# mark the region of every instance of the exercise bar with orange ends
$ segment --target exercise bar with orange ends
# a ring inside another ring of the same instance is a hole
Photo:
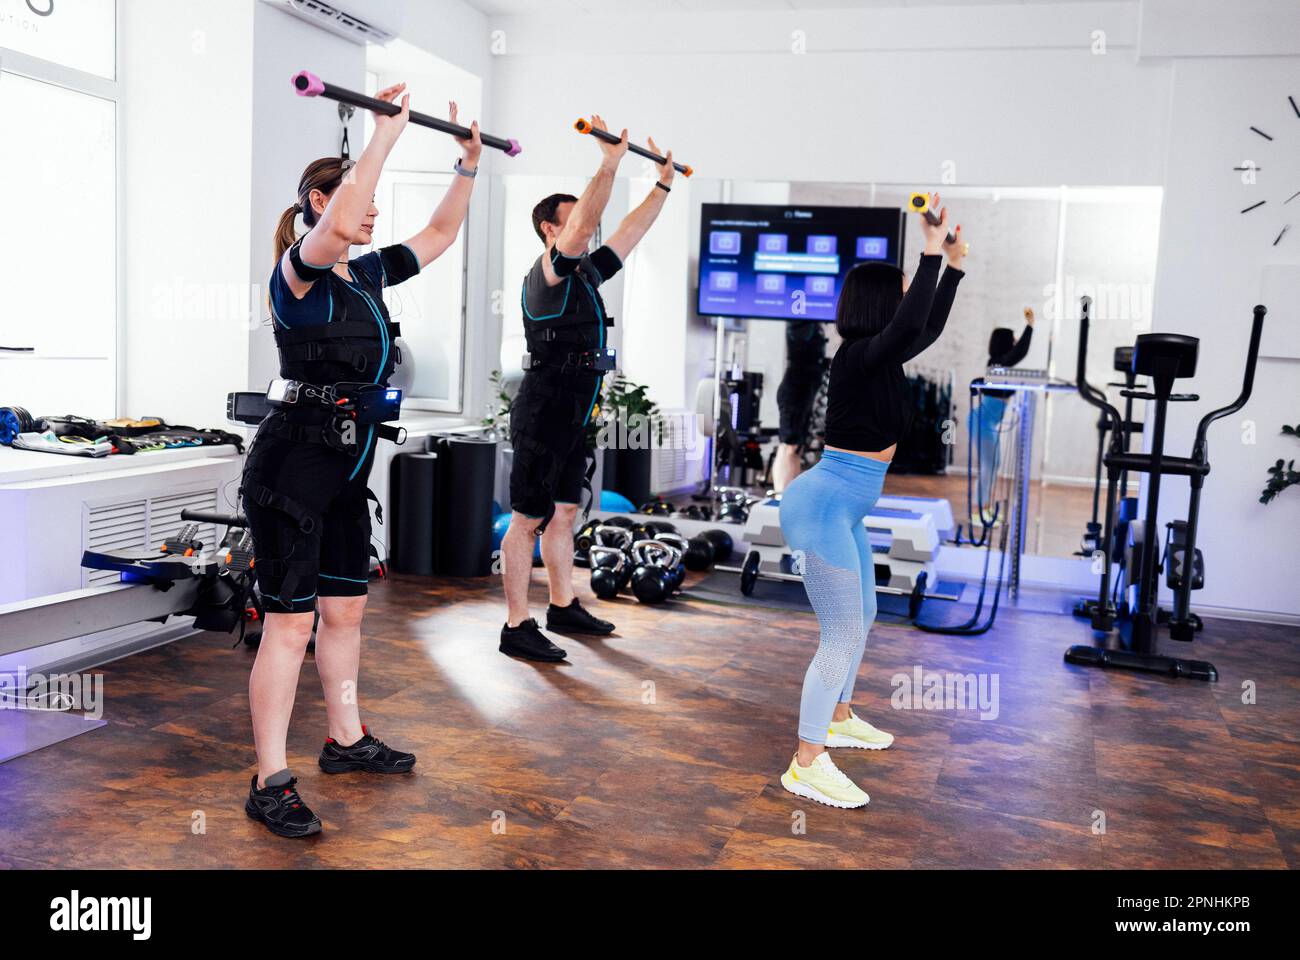
[[[584,118],[579,118],[574,125],[575,129],[581,133],[591,135],[607,143],[620,143],[622,138],[608,132],[594,128],[590,121]],[[631,152],[660,164],[664,163],[666,158],[636,144],[629,144],[628,149]],[[673,168],[687,177],[691,176],[694,168],[674,161]]]
[[[320,96],[346,104],[389,116],[397,115],[401,110],[400,106],[326,83],[305,69],[291,78],[298,95],[306,97]],[[415,111],[410,111],[410,122],[467,140],[471,135],[470,128]],[[522,151],[518,140],[502,138],[479,132],[482,144],[501,150],[508,156],[514,157]]]

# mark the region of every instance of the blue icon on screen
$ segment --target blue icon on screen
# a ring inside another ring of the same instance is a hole
[[[733,271],[714,271],[709,274],[708,286],[710,291],[722,293],[734,293],[738,287],[738,273]]]
[[[724,231],[714,231],[710,233],[709,249],[710,253],[716,255],[734,255],[740,253],[741,243],[741,236],[740,232]]]
[[[888,258],[888,237],[857,237],[856,255],[859,260],[883,260]]]
[[[808,295],[822,297],[833,296],[835,291],[835,276],[808,276],[805,281],[805,290]]]
[[[784,294],[786,287],[786,277],[782,274],[765,273],[757,275],[756,280],[757,291],[761,294],[771,294],[780,295]]]
[[[784,234],[763,233],[758,235],[758,248],[761,253],[778,254],[785,254],[788,250],[788,236]]]
[[[823,256],[835,255],[837,251],[837,238],[832,235],[809,235],[807,242],[807,254]]]

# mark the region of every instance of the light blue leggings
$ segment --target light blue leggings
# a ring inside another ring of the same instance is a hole
[[[999,466],[1000,444],[1000,428],[1008,403],[1005,398],[986,396],[973,401],[972,408],[968,416],[968,432],[972,441],[978,441],[978,450],[971,453],[972,467],[978,471],[978,487],[979,503],[988,507],[991,503],[993,488]]]
[[[808,743],[825,744],[836,702],[850,703],[867,636],[877,612],[874,566],[870,543],[863,519],[880,497],[888,465],[879,460],[827,449],[817,465],[794,480],[783,494],[779,515],[783,534],[802,571],[805,589],[819,621],[821,641],[805,674],[800,709],[799,738]]]

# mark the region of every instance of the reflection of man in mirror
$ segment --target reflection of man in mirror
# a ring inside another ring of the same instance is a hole
[[[785,371],[777,393],[779,416],[779,445],[771,471],[774,490],[779,493],[801,472],[803,454],[808,442],[808,432],[816,396],[822,382],[827,361],[825,356],[827,340],[821,321],[795,321],[787,324]]]
[[[971,438],[979,443],[978,458],[980,503],[987,512],[990,508],[993,481],[997,474],[999,453],[999,434],[1007,403],[1013,392],[1009,390],[988,389],[981,392],[969,415],[968,428]],[[998,327],[991,332],[988,349],[988,367],[1011,368],[1021,362],[1027,354],[1031,341],[1035,318],[1032,308],[1024,307],[1026,325],[1018,340],[1012,328]]]

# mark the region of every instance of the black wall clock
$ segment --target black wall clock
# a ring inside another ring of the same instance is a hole
[[[1242,215],[1264,216],[1276,209],[1284,211],[1277,223],[1279,228],[1272,240],[1272,245],[1277,246],[1291,234],[1293,222],[1300,213],[1300,203],[1290,206],[1300,195],[1300,188],[1288,196],[1272,203],[1267,199],[1257,201],[1245,207],[1240,211]],[[1252,124],[1249,129],[1253,135],[1267,142],[1263,155],[1276,157],[1276,161],[1269,164],[1270,169],[1276,170],[1286,152],[1275,136],[1275,128],[1266,130]],[[1245,160],[1242,165],[1233,168],[1239,172],[1250,172],[1252,176],[1265,172],[1265,165]],[[1300,108],[1294,96],[1287,96],[1294,119],[1300,120]],[[1254,179],[1247,182],[1253,185]]]

